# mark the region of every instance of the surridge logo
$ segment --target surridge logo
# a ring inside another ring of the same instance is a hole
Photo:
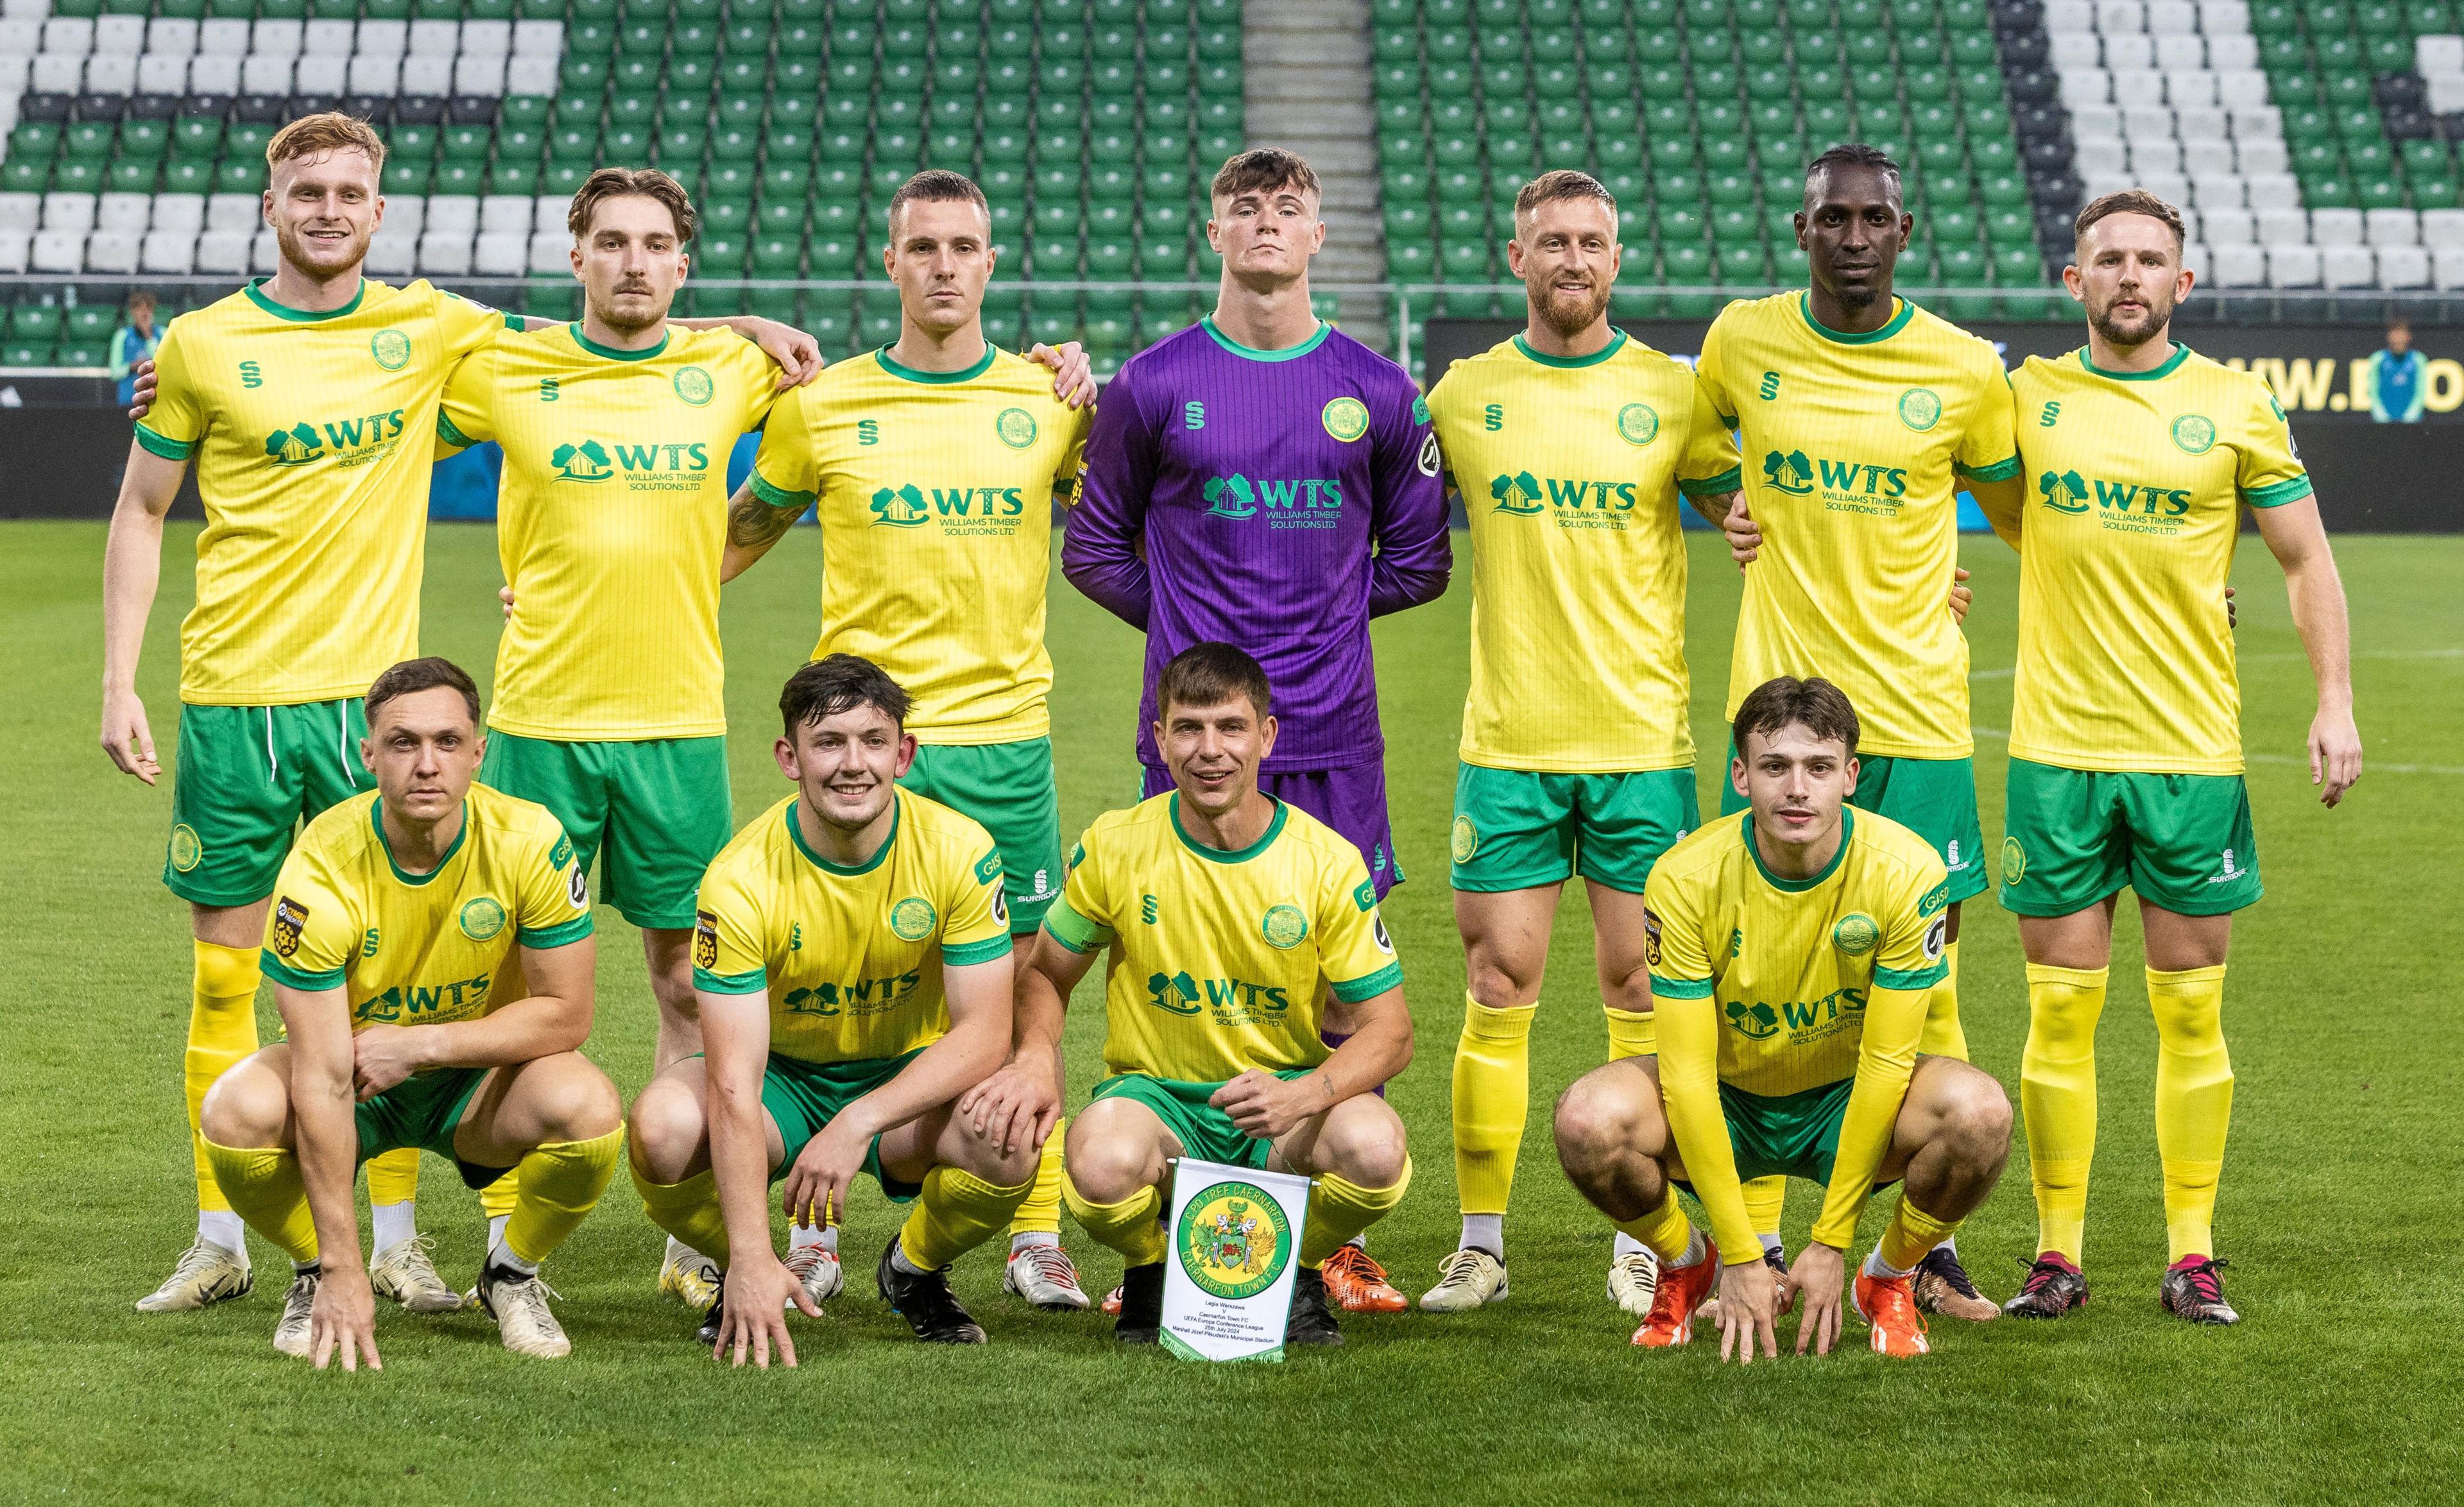
[[[1306,517],[1309,514],[1338,515],[1342,506],[1341,482],[1338,478],[1254,479],[1238,472],[1207,478],[1200,491],[1209,515],[1245,519],[1265,511],[1281,522]],[[1332,526],[1332,515],[1320,519],[1318,526]]]
[[[1498,475],[1490,485],[1490,495],[1497,505],[1494,511],[1529,516],[1547,511],[1631,512],[1639,499],[1634,482],[1539,477],[1528,470],[1510,475]]]
[[[2075,469],[2058,472],[2048,470],[2040,474],[2037,484],[2042,506],[2071,514],[2086,513],[2093,510],[2106,513],[2180,518],[2189,513],[2191,493],[2186,489],[2165,487],[2150,483],[2126,483],[2084,476]]]
[[[584,440],[578,445],[569,443],[560,445],[552,451],[550,459],[561,479],[588,483],[603,482],[613,478],[615,473],[611,456],[597,440]]]
[[[1907,469],[1878,464],[1809,455],[1800,448],[1783,452],[1774,449],[1767,453],[1762,464],[1765,486],[1793,496],[1809,496],[1818,490],[1831,498],[1897,499],[1907,495]]]
[[[332,457],[342,467],[354,466],[384,452],[405,432],[405,410],[397,410],[321,422],[303,421],[270,434],[264,444],[265,454],[278,466],[302,466]]]
[[[959,487],[923,486],[912,483],[875,490],[869,506],[876,525],[913,529],[937,516],[945,520],[1016,518],[1024,513],[1024,489],[1018,487]]]

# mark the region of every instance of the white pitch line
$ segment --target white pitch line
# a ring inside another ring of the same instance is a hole
[[[2431,649],[2359,651],[2351,655],[2355,659],[2380,659],[2398,660],[2464,658],[2464,646]],[[2236,664],[2250,664],[2267,662],[2307,662],[2307,654],[2280,652],[2277,653],[2240,655]],[[2015,673],[2015,666],[1972,671],[1970,681],[2012,679]]]
[[[2365,760],[2364,773],[2418,774],[2444,775],[2464,775],[2464,766],[2455,766],[2377,762]],[[2277,754],[2245,753],[2244,760],[2308,769],[2309,759]],[[2009,731],[1983,727],[1971,728],[1973,735],[2008,740]]]

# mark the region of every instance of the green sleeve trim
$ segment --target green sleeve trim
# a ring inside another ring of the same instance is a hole
[[[1678,999],[1698,999],[1710,997],[1714,992],[1714,982],[1708,979],[1697,980],[1679,980],[1666,978],[1654,972],[1649,975],[1652,992],[1655,996]]]
[[[585,913],[554,926],[541,928],[518,928],[517,941],[524,948],[541,950],[561,948],[590,937],[595,929],[592,915]]]
[[[2021,473],[2022,464],[2019,456],[2013,455],[1986,466],[1973,468],[1959,463],[1953,468],[1957,472],[1973,480],[1991,483],[2013,479]]]
[[[1330,986],[1335,998],[1345,1003],[1358,1003],[1376,996],[1400,986],[1403,976],[1399,962],[1391,962],[1372,974],[1347,982],[1334,982]]]
[[[140,421],[135,427],[135,438],[145,450],[162,458],[173,460],[187,460],[194,453],[197,442],[178,440],[160,434]]]
[[[1074,953],[1087,954],[1111,944],[1116,935],[1112,929],[1089,921],[1075,910],[1065,896],[1055,901],[1047,910],[1044,920],[1044,928],[1055,941]]]
[[[263,975],[278,984],[304,991],[324,991],[342,987],[345,981],[345,971],[339,967],[323,972],[303,971],[288,965],[270,950],[261,950],[260,966]]]
[[[508,311],[500,314],[506,330],[517,333],[526,333],[528,329],[527,317],[519,314]]]
[[[759,968],[733,975],[718,974],[697,966],[693,972],[695,990],[715,994],[738,995],[763,992],[767,989],[766,970]]]
[[[1010,937],[1003,933],[968,943],[943,946],[943,961],[946,966],[968,966],[987,962],[1009,953],[1013,945]]]
[[[2314,491],[2306,472],[2278,482],[2242,491],[2243,500],[2255,508],[2271,508],[2291,503],[2312,495]]]
[[[1876,987],[1907,992],[1929,990],[1948,975],[1947,960],[1939,960],[1925,969],[1905,972],[1877,967],[1872,979]]]
[[[1698,480],[1679,480],[1680,491],[1687,497],[1700,497],[1717,495],[1740,490],[1742,480],[1741,468],[1734,466],[1713,476]]]
[[[810,491],[790,491],[775,486],[759,475],[757,470],[749,478],[749,485],[754,495],[766,505],[773,508],[801,510],[813,504],[817,494]]]
[[[437,436],[450,445],[459,448],[468,448],[476,443],[458,430],[441,407],[435,424]]]

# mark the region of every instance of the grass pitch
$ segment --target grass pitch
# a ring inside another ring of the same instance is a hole
[[[229,1502],[541,1499],[1343,1502],[1657,1497],[1684,1500],[2452,1500],[2464,1466],[2453,1183],[2464,1128],[2453,965],[2454,880],[2443,817],[2464,794],[2464,538],[2345,538],[2369,774],[2340,812],[2318,808],[2299,763],[2312,695],[2275,565],[2253,539],[2239,557],[2246,732],[2268,900],[2242,919],[2228,998],[2239,1102],[2217,1229],[2242,1326],[2197,1331],[2161,1316],[2153,1296],[2165,1251],[2149,1103],[2155,1044],[2126,919],[2101,1040],[2103,1131],[2089,1220],[2093,1305],[2060,1325],[1937,1323],[1931,1358],[1893,1364],[1863,1351],[1724,1370],[1708,1347],[1645,1356],[1600,1290],[1611,1235],[1555,1169],[1544,1105],[1604,1051],[1580,888],[1567,897],[1533,1048],[1534,1107],[1509,1226],[1513,1298],[1470,1317],[1350,1318],[1347,1347],[1272,1366],[1204,1367],[1111,1347],[1104,1320],[1032,1314],[999,1293],[997,1252],[971,1255],[956,1280],[995,1341],[979,1352],[925,1351],[872,1296],[869,1266],[895,1224],[884,1200],[860,1195],[847,1243],[849,1293],[799,1331],[802,1370],[729,1373],[687,1343],[690,1319],[650,1290],[660,1244],[624,1178],[550,1269],[577,1351],[561,1365],[516,1361],[477,1312],[420,1320],[380,1305],[383,1375],[314,1375],[268,1346],[287,1267],[261,1240],[254,1294],[198,1316],[133,1313],[189,1236],[191,1201],[178,1083],[189,970],[185,910],[158,885],[169,796],[118,776],[96,748],[100,526],[20,523],[0,527],[7,697],[0,699],[0,888],[11,900],[0,1003],[9,1024],[0,1161],[8,1231],[0,1278],[0,1498]],[[1418,1061],[1393,1088],[1419,1162],[1415,1190],[1372,1245],[1416,1297],[1455,1237],[1447,1076],[1463,990],[1444,868],[1470,601],[1467,569],[1449,597],[1378,628],[1394,820],[1409,881],[1387,906],[1420,1032]],[[1133,797],[1138,640],[1055,579],[1051,627],[1065,835]],[[801,530],[724,600],[738,817],[780,793],[767,754],[776,688],[814,641],[819,537]],[[1969,905],[1964,938],[1964,1011],[1974,1058],[2015,1093],[2026,1004],[2014,926],[1988,898]],[[498,622],[493,533],[445,524],[431,531],[424,642],[486,677]],[[602,909],[600,1017],[588,1050],[630,1095],[647,1074],[653,1010],[631,928]],[[1739,579],[1699,535],[1689,611],[1697,747],[1715,752]],[[1975,722],[2007,729],[2017,579],[2013,556],[1973,538]],[[1960,1244],[1991,1296],[2008,1296],[2035,1232],[2022,1148]],[[175,744],[176,628],[189,593],[191,527],[173,529],[142,683],[166,764]],[[474,1198],[430,1161],[421,1207],[449,1281],[469,1280],[483,1234]],[[1100,980],[1089,977],[1069,1034],[1074,1090],[1096,1076]],[[1977,763],[1988,841],[1999,835],[2003,747],[1980,735]],[[1092,1292],[1116,1278],[1117,1261],[1070,1226],[1065,1235]],[[1816,1198],[1796,1189],[1788,1232],[1798,1242]],[[1617,644],[1534,645],[1616,662]]]

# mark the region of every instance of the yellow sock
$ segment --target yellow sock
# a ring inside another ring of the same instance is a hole
[[[2109,970],[2079,971],[2029,963],[2026,968],[2032,1022],[2022,1059],[2022,1102],[2039,1224],[2038,1252],[2061,1254],[2076,1264],[2083,1259],[2083,1224],[2098,1114],[2094,1037],[2106,995]]]
[[[1954,940],[1945,945],[1946,976],[1928,992],[1926,1016],[1918,1049],[1921,1053],[1968,1060],[1968,1047],[1959,1016],[1957,993],[1959,944]]]
[[[1753,1230],[1759,1234],[1780,1233],[1788,1179],[1783,1174],[1748,1180],[1743,1185],[1743,1193]]]
[[[192,942],[192,1008],[184,1059],[185,1096],[199,1209],[218,1212],[233,1209],[218,1183],[198,1125],[205,1094],[224,1072],[256,1050],[259,1043],[253,1004],[261,976],[258,947],[231,948],[198,940]]]
[[[1651,1012],[1629,1012],[1604,1006],[1609,1045],[1608,1059],[1612,1061],[1656,1054],[1656,1015]]]
[[[938,1166],[926,1174],[921,1191],[900,1232],[900,1243],[910,1263],[929,1271],[945,1267],[1010,1223],[1034,1185],[1033,1179],[1014,1185],[996,1185],[956,1167]]]
[[[2217,967],[2168,972],[2147,970],[2145,978],[2160,1042],[2155,1086],[2156,1130],[2162,1167],[2170,1261],[2213,1254],[2211,1222],[2228,1131],[2234,1081],[2220,1021],[2225,967]]]
[[[1076,1221],[1101,1244],[1123,1255],[1130,1266],[1161,1262],[1167,1252],[1168,1242],[1156,1218],[1162,1203],[1158,1190],[1150,1186],[1116,1203],[1098,1204],[1084,1198],[1065,1170],[1063,1184],[1064,1199]]]
[[[1963,1221],[1959,1219],[1940,1219],[1915,1208],[1903,1191],[1897,1201],[1877,1250],[1883,1264],[1895,1271],[1912,1271],[1927,1253],[1952,1235]]]
[[[1537,1004],[1492,1009],[1466,995],[1464,1020],[1452,1067],[1452,1127],[1460,1209],[1465,1214],[1505,1214],[1529,1110],[1529,1034]]]
[[[199,1140],[208,1159],[209,1177],[225,1200],[223,1207],[236,1212],[249,1226],[285,1251],[297,1264],[314,1264],[319,1258],[319,1242],[296,1154],[282,1148],[232,1148]]]
[[[629,1165],[633,1182],[643,1200],[646,1212],[653,1224],[688,1247],[706,1256],[724,1269],[730,1258],[730,1245],[713,1170],[707,1170],[671,1186],[649,1181],[637,1162]]]
[[[519,1190],[502,1238],[516,1258],[536,1266],[563,1242],[593,1209],[612,1178],[625,1143],[622,1124],[599,1137],[584,1141],[547,1143],[535,1147],[518,1162]],[[512,1173],[498,1183],[515,1181]]]
[[[1013,1236],[1027,1234],[1059,1234],[1062,1198],[1063,1143],[1067,1122],[1066,1117],[1056,1122],[1041,1151],[1038,1168],[1026,1199],[1020,1204],[1009,1228]]]
[[[1682,1209],[1674,1189],[1669,1189],[1660,1207],[1634,1220],[1616,1222],[1616,1228],[1645,1245],[1663,1262],[1674,1262],[1683,1258],[1691,1243],[1693,1231]]]
[[[420,1147],[404,1147],[369,1159],[365,1164],[369,1199],[372,1206],[412,1201],[416,1195],[419,1178]]]
[[[521,1168],[519,1164],[478,1192],[484,1216],[492,1220],[498,1217],[509,1217],[517,1206],[521,1188]]]
[[[1301,1240],[1300,1260],[1304,1267],[1315,1269],[1337,1249],[1392,1211],[1402,1199],[1411,1182],[1412,1167],[1407,1156],[1400,1177],[1390,1188],[1369,1189],[1330,1173],[1317,1176],[1309,1204]]]

